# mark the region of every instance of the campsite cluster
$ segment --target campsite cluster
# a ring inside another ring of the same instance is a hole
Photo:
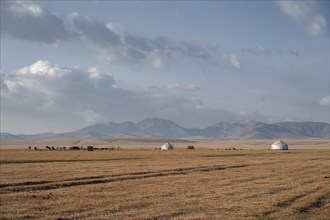
[[[38,149],[38,147],[36,147],[28,146],[29,150],[33,150],[31,149],[38,150],[85,150],[89,151],[100,150],[119,150],[123,149],[119,146],[117,147],[99,148],[91,146],[83,147],[85,146],[77,146],[63,147],[45,146],[45,149]]]
[[[122,148],[120,146],[116,147],[110,146],[112,147],[104,147],[100,148],[92,146],[88,146],[86,147],[82,146],[78,147],[79,146],[62,147],[46,146],[45,145],[45,149],[42,150],[84,150],[88,151],[101,150],[122,150]],[[288,150],[288,144],[284,143],[282,140],[278,140],[272,144],[270,149],[273,150]],[[155,150],[159,150],[157,149],[164,150],[172,150],[174,149],[173,145],[169,143],[165,143],[159,148],[155,148]],[[195,147],[192,145],[188,145],[186,149],[189,150],[195,150]],[[233,147],[229,148],[225,148],[225,150],[244,150]],[[40,150],[36,147],[34,147],[28,146],[29,150],[33,149],[36,150]]]
[[[88,147],[80,146],[61,147],[47,146],[46,145],[44,149],[39,149],[36,147],[28,146],[29,150],[33,150],[31,149],[38,150],[85,150],[89,151],[100,150],[122,150],[122,148],[120,146],[116,147],[110,146],[112,147],[104,147],[100,148],[92,146],[86,146]],[[159,148],[155,148],[155,149],[166,150],[172,150],[174,149],[173,145],[169,143],[166,143]],[[190,145],[186,148],[189,150],[193,150],[195,149],[194,146]]]

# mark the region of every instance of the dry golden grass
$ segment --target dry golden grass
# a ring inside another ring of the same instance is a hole
[[[153,150],[152,145],[146,150],[94,151],[45,151],[0,149],[0,219],[330,219],[330,160],[329,149],[294,149],[287,151],[272,151],[260,149],[249,150],[250,142],[244,145],[244,141],[218,145],[219,142],[204,141],[205,146],[190,151],[182,149],[170,151]],[[318,146],[330,142],[325,140],[310,140],[308,146]],[[216,149],[234,145],[239,148],[242,144],[243,150],[229,151]],[[266,145],[266,141],[255,141],[259,146]],[[173,144],[184,147],[187,143]],[[214,146],[213,150],[207,149],[210,145]]]

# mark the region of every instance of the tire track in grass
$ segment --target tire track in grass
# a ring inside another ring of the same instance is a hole
[[[140,158],[117,158],[99,159],[87,159],[61,160],[0,160],[0,164],[2,165],[9,164],[24,164],[29,163],[27,164],[38,163],[66,163],[85,162],[94,162],[111,161],[130,160],[136,160],[145,159],[147,158],[142,158],[138,157]]]
[[[266,211],[253,215],[253,217],[257,217],[263,219],[267,218],[271,218],[273,214],[281,212],[287,209],[292,207],[297,201],[309,195],[322,190],[322,188],[320,187],[316,187],[316,188],[294,195],[287,199],[279,201],[274,205],[271,206],[272,208]],[[311,209],[307,207],[315,207],[315,205],[313,202],[311,205],[307,206],[306,210],[307,210]],[[317,205],[323,204],[323,200],[325,197],[323,199],[323,196],[317,204],[319,204]],[[281,195],[284,194],[288,193],[286,192],[282,192]],[[298,209],[294,209],[299,211],[299,207]],[[279,195],[277,194],[277,196],[281,196]]]
[[[0,188],[20,186],[39,185],[55,183],[64,182],[70,182],[86,180],[97,179],[102,179],[112,177],[132,176],[137,175],[143,175],[156,173],[174,171],[188,171],[194,169],[198,169],[195,167],[191,168],[187,167],[189,168],[182,168],[167,170],[152,171],[138,172],[134,172],[117,174],[109,175],[95,176],[81,177],[75,178],[61,179],[54,181],[31,181],[14,183],[0,184]],[[208,168],[206,167],[197,167],[200,168]],[[217,166],[218,170],[219,169],[221,167]]]
[[[315,208],[319,208],[325,205],[326,204],[326,200],[329,199],[330,193],[330,192],[325,192],[327,193],[321,193],[321,195],[316,195],[316,197],[311,200],[312,201],[305,203],[307,204],[299,205],[299,207],[295,208],[296,211],[300,213],[307,213],[311,211],[311,210]]]
[[[12,193],[17,192],[28,191],[49,190],[63,188],[68,187],[107,183],[123,181],[144,179],[148,178],[159,177],[171,176],[182,175],[187,175],[192,173],[201,172],[210,172],[222,170],[226,169],[230,169],[246,167],[248,165],[241,165],[225,166],[219,165],[217,166],[201,167],[181,168],[162,171],[154,172],[153,171],[147,172],[142,172],[126,174],[121,174],[110,176],[103,176],[87,178],[81,181],[81,178],[70,180],[54,181],[50,183],[46,182],[37,182],[34,184],[30,182],[26,182],[29,184],[19,183],[21,184],[2,186],[0,194]]]

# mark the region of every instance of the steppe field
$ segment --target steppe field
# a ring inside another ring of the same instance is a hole
[[[330,219],[330,162],[329,139],[283,140],[289,144],[289,151],[275,151],[267,150],[275,140],[160,140],[153,139],[139,140],[106,140],[55,139],[39,141],[1,141],[0,158],[0,219],[205,219]],[[92,152],[84,150],[46,150],[44,145],[59,147],[76,145],[78,146],[113,147],[121,150],[97,150]],[[171,151],[162,151],[158,149],[163,143],[170,141],[175,149]],[[196,150],[185,150],[188,145],[194,145]],[[37,147],[39,150],[28,150],[28,146]],[[239,150],[224,150],[227,148],[234,148]]]

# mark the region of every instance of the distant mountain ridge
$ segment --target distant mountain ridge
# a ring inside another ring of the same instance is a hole
[[[118,123],[112,122],[104,123],[100,123],[71,132],[63,133],[49,133],[30,135],[16,135],[8,133],[1,133],[1,140],[8,140],[42,139],[55,138],[198,138],[221,139],[267,139],[290,138],[330,138],[330,124],[322,122],[283,122],[272,124],[254,121],[243,121],[235,123],[221,122],[207,127],[203,129],[199,128],[184,128],[172,121],[158,118],[147,118],[137,123],[129,122]]]

